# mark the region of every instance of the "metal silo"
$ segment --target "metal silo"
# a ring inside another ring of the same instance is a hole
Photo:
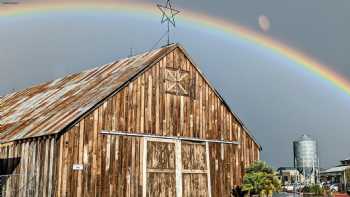
[[[317,147],[317,142],[311,138],[307,135],[303,135],[295,141],[293,142],[294,158],[294,167],[303,175],[304,179],[303,183],[306,184],[317,183],[319,178],[319,161]]]

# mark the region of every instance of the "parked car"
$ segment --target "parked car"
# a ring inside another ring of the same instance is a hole
[[[339,190],[339,185],[337,184],[333,184],[329,186],[329,190],[332,192],[338,192]]]
[[[288,192],[293,192],[294,190],[294,186],[292,185],[286,185],[282,187],[283,191]]]
[[[294,185],[295,191],[300,192],[303,190],[304,186],[305,185],[303,185],[299,183],[300,184],[296,184]]]

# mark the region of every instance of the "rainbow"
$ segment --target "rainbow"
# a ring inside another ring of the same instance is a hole
[[[290,61],[320,78],[328,82],[349,96],[350,96],[350,83],[345,78],[331,70],[326,66],[312,58],[296,50],[291,48],[280,42],[272,39],[266,36],[234,23],[218,18],[191,11],[183,11],[179,17],[182,21],[202,27],[209,31],[219,31],[228,35],[261,47],[281,56],[286,58]],[[0,17],[9,17],[36,14],[42,14],[54,12],[71,11],[96,11],[101,12],[105,11],[127,13],[138,15],[153,17],[159,17],[159,13],[155,6],[150,4],[137,4],[124,1],[120,2],[112,1],[88,1],[69,2],[65,1],[45,3],[43,2],[35,2],[19,4],[15,6],[0,6]]]

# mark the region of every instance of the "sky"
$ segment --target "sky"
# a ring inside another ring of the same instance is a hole
[[[321,167],[337,166],[338,161],[349,156],[350,123],[349,119],[350,105],[350,95],[341,90],[307,70],[303,69],[294,62],[288,61],[280,54],[273,53],[260,46],[252,46],[237,38],[230,37],[221,32],[211,31],[199,25],[190,25],[179,19],[171,35],[171,40],[182,44],[209,79],[263,147],[261,158],[275,167],[293,166],[292,141],[304,134],[308,134],[317,140]],[[129,55],[131,47],[134,54],[149,50],[164,32],[166,27],[160,23],[161,16],[157,17],[143,17],[137,13],[75,11],[61,11],[41,13],[32,13],[24,15],[6,17],[1,15],[1,11],[17,5],[0,5],[0,94],[4,95],[10,92],[23,89],[33,85],[104,64]],[[208,1],[173,0],[173,6],[184,12],[199,12],[206,15],[221,18],[229,22],[235,23],[282,43],[320,62],[349,81],[350,71],[348,56],[350,49],[350,27],[348,23],[349,15],[350,1],[346,0],[331,1],[327,0],[290,0],[286,1],[274,0],[257,1],[253,0],[228,0]],[[132,3],[152,3],[157,10],[156,4],[164,4],[164,0],[149,0],[139,1],[133,0]],[[266,16],[270,28],[263,30],[259,24],[260,16]],[[20,2],[28,4],[34,1]],[[157,47],[165,43],[163,40]]]

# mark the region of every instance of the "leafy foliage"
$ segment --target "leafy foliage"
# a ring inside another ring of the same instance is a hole
[[[261,161],[257,161],[250,166],[246,169],[246,173],[243,180],[243,190],[248,191],[251,195],[258,194],[261,196],[272,196],[272,193],[280,190],[281,186],[280,180],[279,180],[276,172],[268,165],[265,162]]]
[[[308,185],[303,188],[303,192],[308,193],[313,193],[315,195],[322,195],[324,192],[324,190],[320,185],[316,184],[311,184],[313,185]]]
[[[247,192],[248,191],[243,191],[241,187],[239,186],[234,186],[236,187],[232,188],[231,194],[235,197],[242,197],[246,196]]]
[[[245,172],[247,173],[262,172],[269,174],[275,173],[274,172],[274,171],[266,162],[262,161],[256,161],[247,168],[246,168]]]

